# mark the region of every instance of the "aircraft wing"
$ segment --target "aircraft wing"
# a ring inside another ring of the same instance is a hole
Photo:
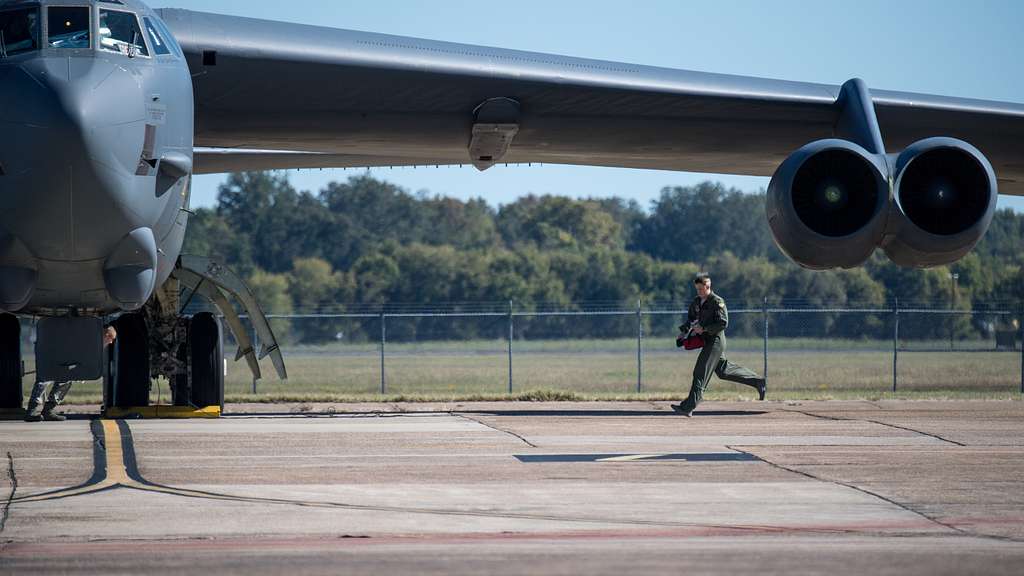
[[[834,136],[839,118],[839,86],[696,72],[566,57],[171,9],[159,11],[185,51],[194,80],[197,148],[197,173],[270,168],[474,164],[483,169],[494,163],[555,163],[769,176],[790,153],[811,141]],[[928,95],[871,90],[886,149],[893,153],[922,138],[945,135],[970,142],[988,157],[997,173],[1001,193],[1024,195],[1024,105]]]
[[[428,157],[421,158],[377,155],[324,153],[292,150],[265,150],[241,148],[221,148],[195,147],[194,152],[194,174],[213,174],[248,171],[291,169],[342,168],[394,167],[435,165],[440,163]]]

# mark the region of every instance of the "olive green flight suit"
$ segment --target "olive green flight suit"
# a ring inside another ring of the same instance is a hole
[[[701,350],[694,368],[692,386],[688,397],[682,404],[682,410],[691,411],[702,401],[704,393],[708,386],[712,372],[721,379],[747,385],[757,389],[764,381],[751,370],[729,361],[725,356],[726,346],[725,329],[728,324],[728,311],[724,300],[712,291],[703,303],[697,296],[688,309],[688,321],[691,325],[695,321],[705,330],[703,337],[705,344]]]

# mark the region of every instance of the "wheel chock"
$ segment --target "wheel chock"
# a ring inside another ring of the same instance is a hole
[[[140,407],[109,407],[104,410],[103,417],[110,419],[170,419],[219,418],[222,412],[220,406],[209,406],[201,408],[195,408],[187,406],[159,405]]]

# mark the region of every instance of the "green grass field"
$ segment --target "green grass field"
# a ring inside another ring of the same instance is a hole
[[[637,344],[635,340],[589,340],[514,342],[512,367],[513,387],[510,395],[507,343],[502,341],[447,342],[387,345],[385,360],[385,391],[382,396],[379,348],[369,344],[292,348],[286,357],[290,380],[278,382],[268,361],[261,363],[265,377],[254,391],[251,376],[243,363],[229,362],[226,390],[227,401],[335,401],[517,399],[675,399],[686,395],[697,353],[678,351],[668,339],[652,339],[644,343],[642,392],[637,392]],[[898,390],[893,394],[893,354],[882,341],[770,340],[768,368],[770,399],[1015,398],[1021,397],[1021,355],[1019,351],[900,352],[898,362]],[[761,373],[764,365],[761,340],[730,340],[730,359]],[[713,379],[707,397],[711,399],[754,399],[752,389]],[[68,403],[98,403],[101,398],[100,382],[81,382],[72,387]],[[159,380],[153,388],[153,401],[169,401],[168,383]],[[940,347],[938,343],[915,343],[919,348]],[[32,376],[25,377],[24,390],[27,395]]]

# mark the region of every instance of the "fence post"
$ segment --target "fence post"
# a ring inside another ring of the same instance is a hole
[[[381,330],[380,349],[380,391],[381,395],[386,395],[385,360],[386,328],[386,315],[382,307],[380,315]]]
[[[898,298],[894,298],[893,310],[894,318],[893,351],[893,380],[892,389],[893,393],[896,393],[898,380],[898,359],[899,337],[899,317]]]
[[[251,318],[250,320],[250,324],[253,328],[253,337],[252,341],[253,349],[254,354],[259,358],[259,354],[260,350],[259,345],[259,336],[258,332],[252,324]],[[257,394],[257,379],[254,374],[252,382],[252,394],[255,395]]]
[[[507,346],[508,360],[508,393],[513,394],[513,350],[514,328],[514,313],[513,302],[511,299],[509,302],[508,327],[508,342]]]
[[[638,299],[636,312],[637,322],[637,393],[641,393],[643,388],[643,373],[642,350],[643,331],[642,320],[642,299]]]
[[[768,375],[768,314],[767,295],[763,299],[762,317],[763,315],[763,378],[767,385]]]

